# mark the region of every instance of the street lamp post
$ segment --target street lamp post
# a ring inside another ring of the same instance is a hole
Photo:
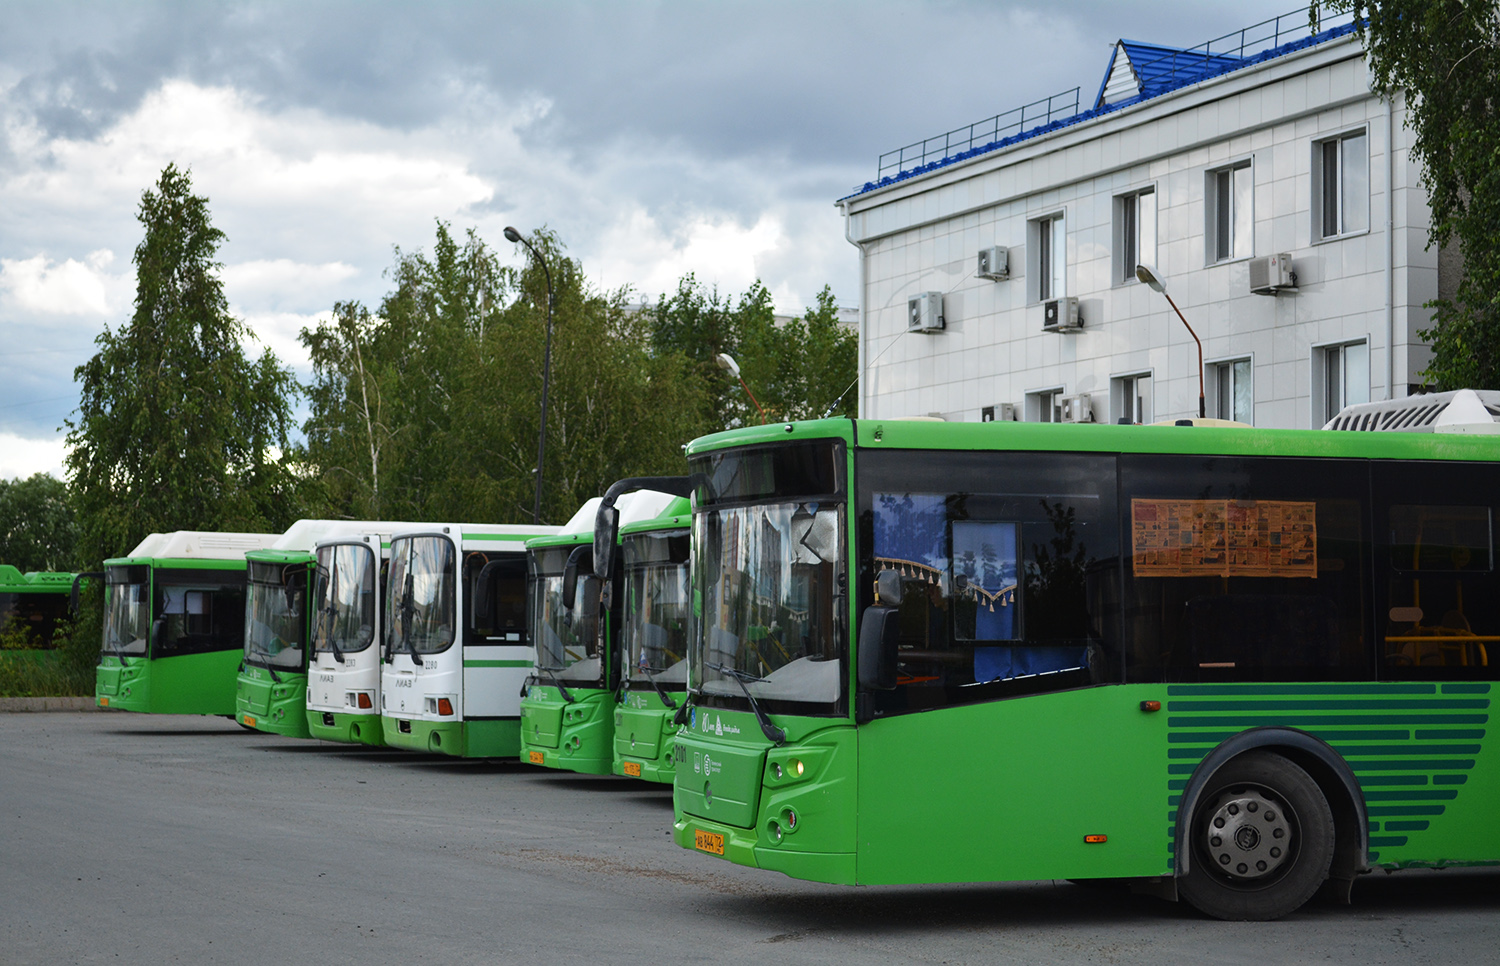
[[[763,424],[768,421],[765,411],[741,375],[740,369],[735,359],[727,353],[719,353],[716,357],[716,362],[720,367],[736,377],[761,415]]]
[[[1197,343],[1198,361],[1198,373],[1200,386],[1199,397],[1199,418],[1206,418],[1206,407],[1204,389],[1204,376],[1203,353],[1201,341],[1165,289],[1163,282],[1152,268],[1144,264],[1138,264],[1135,271],[1138,280],[1146,284],[1155,291],[1164,295],[1172,308]]]
[[[503,234],[509,242],[523,244],[543,269],[547,287],[547,303],[546,332],[540,416],[540,425],[532,524],[540,523],[540,510],[543,488],[543,473],[547,424],[547,411],[550,376],[550,348],[552,339],[554,295],[550,272],[546,259],[513,227],[506,227]]]

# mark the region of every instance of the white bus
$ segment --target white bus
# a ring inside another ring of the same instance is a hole
[[[509,525],[444,524],[392,537],[382,622],[381,716],[386,745],[465,757],[517,757],[519,750],[520,689],[534,666],[526,616],[526,539],[558,532],[556,527]]]
[[[379,746],[384,744],[378,706],[382,660],[379,646],[383,577],[393,533],[422,529],[419,523],[366,521],[344,524],[341,530],[318,535],[314,550],[316,568],[311,600],[306,715],[308,734],[317,739]]]

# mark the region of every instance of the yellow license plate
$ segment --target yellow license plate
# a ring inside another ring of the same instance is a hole
[[[724,835],[695,829],[695,848],[699,850],[722,856],[724,855]]]
[[[244,723],[246,727],[254,728],[256,725],[256,719],[247,715],[244,718]]]
[[[642,772],[642,767],[639,762],[625,761],[623,764],[623,771],[625,775],[633,777],[640,777]]]
[[[529,762],[533,764],[540,765],[544,763],[544,753],[539,751],[531,751],[529,754]]]
[[[100,706],[105,707],[109,707],[109,697],[100,697]]]

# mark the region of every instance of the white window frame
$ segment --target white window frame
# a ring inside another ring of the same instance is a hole
[[[1119,285],[1137,282],[1135,267],[1141,263],[1157,266],[1158,218],[1158,195],[1155,183],[1114,196],[1112,205],[1113,221],[1113,253],[1112,264],[1113,284]],[[1149,204],[1142,204],[1145,198],[1150,198]]]
[[[1222,403],[1223,393],[1223,373],[1227,367],[1233,380],[1233,366],[1239,363],[1245,363],[1245,372],[1249,382],[1249,411],[1238,421],[1254,425],[1255,395],[1254,364],[1253,355],[1238,355],[1206,361],[1204,374],[1206,402],[1209,416],[1221,419],[1234,420],[1233,404],[1234,382],[1230,384],[1229,390],[1231,401],[1230,412],[1226,414]]]
[[[1320,428],[1344,407],[1351,404],[1370,401],[1371,395],[1370,347],[1368,337],[1347,339],[1312,346],[1311,361],[1311,428]],[[1330,378],[1335,364],[1338,369],[1338,383],[1330,387]]]
[[[1028,300],[1033,303],[1053,301],[1067,296],[1067,263],[1066,210],[1057,210],[1028,219],[1027,228],[1027,272]]]
[[[1127,419],[1131,423],[1149,424],[1155,417],[1154,388],[1154,370],[1149,369],[1110,376],[1110,411],[1116,423]],[[1148,380],[1144,394],[1139,391],[1141,380]]]
[[[1025,407],[1023,417],[1025,422],[1045,422],[1056,423],[1061,421],[1061,401],[1066,394],[1065,387],[1057,386],[1027,391],[1025,395]]]
[[[1209,266],[1251,258],[1254,253],[1254,157],[1245,157],[1205,171],[1205,261]],[[1220,251],[1220,230],[1225,214],[1220,208],[1226,209],[1229,223],[1224,235],[1227,251]],[[1229,187],[1227,198],[1224,193],[1225,178]],[[1237,172],[1246,172],[1242,183]]]
[[[1314,244],[1368,233],[1370,229],[1370,135],[1368,126],[1363,126],[1312,140],[1311,238]],[[1360,140],[1357,158],[1362,168],[1351,181],[1348,149],[1355,140]],[[1331,174],[1329,168],[1330,155],[1335,165]],[[1330,187],[1336,197],[1329,197]],[[1335,222],[1330,231],[1330,219]]]

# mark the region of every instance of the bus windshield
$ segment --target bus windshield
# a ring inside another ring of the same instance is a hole
[[[320,547],[317,552],[318,568],[314,596],[315,616],[312,633],[312,652],[354,653],[365,650],[374,640],[376,597],[375,554],[371,548],[363,544],[340,544]]]
[[[532,593],[534,626],[536,630],[537,663],[543,684],[552,679],[568,682],[591,684],[602,681],[603,668],[598,645],[598,619],[585,615],[585,604],[591,594],[596,615],[599,586],[596,579],[583,575],[578,578],[571,607],[565,607],[563,598],[564,572],[571,547],[537,550],[532,557],[533,574]]]
[[[145,655],[150,625],[150,610],[149,579],[146,566],[108,567],[106,590],[107,595],[102,650],[105,654]]]
[[[440,652],[450,647],[454,640],[456,605],[455,553],[452,542],[438,534],[393,539],[385,617],[386,654],[388,658],[404,651],[414,655]]]
[[[686,685],[688,627],[689,621],[689,532],[684,530],[632,534],[623,541],[625,571],[624,648],[631,686],[649,690],[654,686],[681,691]]]
[[[302,665],[307,629],[305,609],[306,599],[306,565],[250,562],[244,651],[247,664],[299,671]]]
[[[694,539],[702,613],[692,652],[691,675],[702,703],[728,707],[747,707],[749,695],[766,704],[795,703],[797,713],[836,714],[844,692],[843,643],[837,629],[835,601],[843,597],[837,590],[845,548],[842,507],[829,503],[791,502],[702,510],[695,516]]]

